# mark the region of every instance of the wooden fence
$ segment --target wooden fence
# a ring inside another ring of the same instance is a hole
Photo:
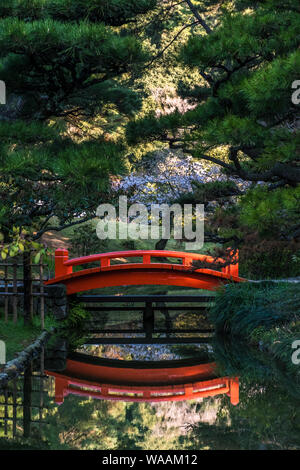
[[[42,256],[38,264],[33,264],[31,255],[25,269],[22,257],[10,258],[0,262],[0,318],[3,317],[6,323],[11,318],[15,324],[19,317],[23,317],[25,322],[29,322],[35,315],[39,315],[41,320],[41,327],[44,328],[45,306],[45,295],[44,281],[52,277],[48,265],[44,262]]]
[[[32,434],[42,436],[42,428],[44,424],[47,424],[46,419],[47,413],[49,406],[49,398],[55,394],[54,381],[44,373],[44,349],[41,350],[39,361],[29,361],[23,373],[13,379],[5,386],[0,388],[0,436],[11,438],[23,436],[29,438]]]

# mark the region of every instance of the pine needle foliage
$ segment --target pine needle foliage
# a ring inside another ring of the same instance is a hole
[[[97,127],[102,115],[110,108],[126,118],[141,108],[141,98],[127,85],[131,74],[143,66],[149,55],[143,44],[127,28],[128,24],[137,21],[138,16],[150,12],[155,6],[157,1],[117,0],[108,1],[98,0],[13,0],[9,3],[0,0],[0,80],[5,81],[7,92],[7,104],[0,107],[0,231],[7,241],[13,227],[27,228],[29,237],[38,238],[47,230],[60,229],[93,217],[99,204],[104,201],[112,201],[110,186],[111,176],[125,171],[124,146],[120,140],[104,136],[100,129],[93,133],[82,130]]]

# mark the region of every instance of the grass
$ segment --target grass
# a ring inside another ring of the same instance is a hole
[[[266,352],[274,359],[281,363],[286,371],[300,378],[300,368],[292,362],[291,357],[293,352],[292,343],[296,340],[300,340],[300,292],[299,285],[284,282],[278,283],[267,282],[259,284],[245,283],[238,285],[230,285],[218,292],[216,296],[216,301],[209,311],[209,317],[215,328],[217,333],[241,340]]]
[[[21,352],[28,346],[41,334],[40,321],[38,317],[34,317],[32,325],[24,326],[24,322],[22,318],[18,319],[17,323],[13,323],[10,319],[7,323],[2,319],[0,319],[0,339],[5,342],[6,348],[6,362],[10,361],[16,357],[17,353]],[[45,317],[45,329],[49,329],[50,327],[55,326],[55,320],[50,317]]]
[[[6,345],[6,362],[14,358],[17,352],[20,352],[33,342],[37,337],[41,331],[39,327],[35,325],[31,326],[24,326],[23,319],[19,319],[16,325],[11,319],[6,323],[1,318],[0,323],[0,339],[4,341]]]
[[[225,333],[245,339],[250,337],[254,330],[261,328],[268,330],[274,327],[281,327],[284,325],[291,325],[300,321],[300,290],[298,284],[266,282],[259,284],[246,283],[226,286],[217,293],[214,306],[210,309],[210,317],[218,332]]]

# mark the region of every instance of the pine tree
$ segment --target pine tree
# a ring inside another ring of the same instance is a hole
[[[128,30],[127,25],[136,21],[137,16],[146,13],[155,7],[156,0],[13,0],[9,2],[0,0],[0,80],[5,81],[7,92],[7,104],[0,107],[0,231],[5,242],[9,240],[14,226],[19,234],[25,227],[28,239],[39,239],[44,232],[53,228],[58,230],[91,217],[100,203],[111,198],[109,181],[110,175],[121,172],[124,168],[124,150],[121,142],[102,137],[100,132],[91,135],[82,133],[78,136],[71,125],[75,122],[78,127],[83,123],[88,128],[99,124],[99,118],[107,107],[112,107],[121,115],[130,115],[142,105],[138,95],[126,86],[124,80],[139,69],[148,57],[148,53],[137,39]]]
[[[243,227],[251,226],[253,231],[258,230],[263,237],[279,238],[287,242],[300,239],[299,211],[300,183],[299,149],[299,92],[296,88],[300,75],[299,33],[300,27],[299,4],[297,0],[276,0],[256,1],[238,0],[231,2],[187,0],[186,4],[190,7],[198,23],[188,41],[182,48],[179,58],[183,64],[200,73],[202,82],[189,89],[185,85],[180,88],[181,95],[190,99],[195,108],[184,113],[177,112],[158,118],[153,115],[132,121],[127,128],[127,138],[132,143],[155,141],[167,142],[174,148],[180,148],[194,157],[221,167],[226,174],[246,183],[230,190],[224,230],[216,230],[221,240],[227,239],[230,243],[243,239]],[[220,183],[212,196],[212,184],[208,188],[208,197],[215,201],[220,198]],[[226,196],[226,182],[221,197]],[[231,216],[239,228],[233,227]],[[205,192],[205,185],[200,192]]]

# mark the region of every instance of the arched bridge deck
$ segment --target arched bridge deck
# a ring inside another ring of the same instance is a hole
[[[66,396],[70,394],[108,400],[139,402],[180,401],[223,394],[227,394],[230,398],[232,404],[236,405],[239,401],[239,382],[237,377],[217,377],[216,372],[216,363],[197,364],[197,360],[158,361],[160,362],[123,361],[97,358],[75,352],[67,361],[66,369],[62,373],[58,372],[46,371],[47,374],[55,377],[55,397],[56,403],[61,404]]]
[[[206,255],[173,251],[159,250],[139,250],[105,253],[97,254],[79,258],[69,259],[68,250],[55,250],[55,277],[45,284],[65,283],[67,290],[67,295],[98,288],[127,285],[169,285],[189,287],[210,290],[214,290],[224,283],[245,281],[238,274],[238,263],[226,266],[219,271],[215,269],[206,268],[194,268],[193,261],[199,261],[213,267],[216,262],[225,260],[218,260]],[[140,258],[141,262],[125,262],[131,258]],[[83,267],[91,263],[100,263],[95,267]],[[80,266],[84,268],[75,272],[74,268]],[[165,262],[161,262],[161,258],[169,259]]]

